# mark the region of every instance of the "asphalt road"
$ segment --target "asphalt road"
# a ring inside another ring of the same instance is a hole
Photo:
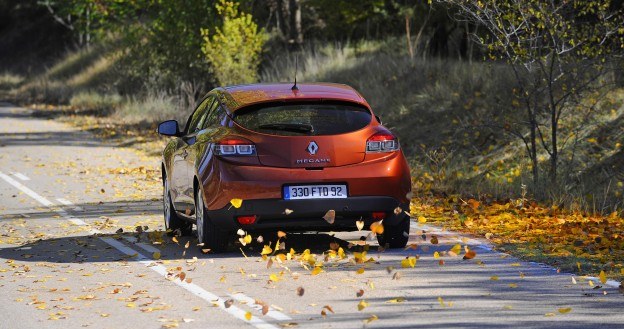
[[[230,252],[218,255],[201,253],[194,238],[179,238],[177,243],[161,235],[162,225],[158,158],[146,157],[134,151],[109,145],[78,129],[48,119],[33,117],[28,110],[0,103],[0,313],[3,317],[0,328],[152,328],[169,327],[192,328],[272,328],[290,327],[310,328],[404,328],[437,327],[471,328],[510,327],[528,328],[537,327],[624,327],[624,297],[614,286],[562,273],[543,265],[525,262],[491,250],[487,242],[413,222],[409,250],[378,251],[374,238],[366,241],[370,248],[363,264],[354,261],[354,252],[363,247],[348,248],[349,242],[359,244],[368,231],[331,234],[288,234],[284,240],[287,250],[294,248],[297,253],[294,260],[269,263],[260,257],[261,244],[233,247]],[[457,244],[477,252],[474,259],[464,260],[444,253]],[[312,268],[299,254],[308,248],[318,262],[324,262],[323,272],[313,275]],[[346,259],[325,257],[332,241],[344,247]],[[418,256],[415,266],[402,267],[402,259]],[[265,236],[263,240],[275,242],[277,236]],[[434,245],[430,242],[434,234],[440,242]]]

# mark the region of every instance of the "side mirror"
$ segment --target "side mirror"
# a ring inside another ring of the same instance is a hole
[[[169,136],[179,136],[180,134],[179,126],[177,121],[175,120],[169,120],[163,122],[159,124],[158,128],[158,132],[160,135]]]
[[[382,124],[382,122],[381,118],[377,115],[375,115],[375,117],[379,124]]]

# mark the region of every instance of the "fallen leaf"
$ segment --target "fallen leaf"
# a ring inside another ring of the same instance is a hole
[[[269,245],[265,245],[262,250],[261,254],[263,255],[267,255],[272,253],[273,251]]]
[[[559,308],[558,311],[559,313],[564,314],[568,313],[573,309],[570,307],[566,307],[568,308]]]
[[[604,270],[601,270],[599,275],[599,279],[602,284],[606,284],[607,280],[606,273],[605,274]]]
[[[402,213],[403,211],[404,210],[400,207],[396,207],[394,210],[394,214],[397,215]]]
[[[286,233],[282,231],[278,231],[277,234],[278,238],[280,238],[280,239],[285,237],[286,235]]]
[[[416,264],[416,257],[410,256],[411,257],[407,257],[401,261],[401,266],[404,268],[410,268],[408,267],[414,268]]]
[[[323,306],[323,309],[326,309],[332,313],[335,313],[332,307],[328,305]]]
[[[494,281],[498,281],[499,279],[499,277],[495,275],[493,276],[492,277],[491,275],[490,280]]]
[[[227,308],[231,307],[233,305],[234,301],[233,299],[229,299],[225,301],[224,302],[224,307]]]
[[[296,290],[298,296],[302,296],[304,295],[305,289],[302,287],[298,287]]]
[[[365,268],[363,267],[359,268],[356,272],[356,274],[363,274],[365,272]]]
[[[432,236],[430,240],[431,244],[438,244],[439,242],[437,236],[433,235],[435,236]]]
[[[252,317],[252,313],[248,311],[245,314],[245,319],[248,321],[250,321]]]
[[[161,258],[161,253],[157,251],[158,252],[154,252],[152,255],[153,259],[158,260]]]
[[[370,230],[375,234],[379,234],[379,235],[383,234],[384,230],[384,227],[382,223],[382,220],[374,222],[370,225]]]
[[[231,205],[238,209],[239,208],[243,205],[242,204],[243,200],[238,198],[234,198],[230,200]]]
[[[406,301],[407,300],[403,297],[396,297],[398,298],[391,299],[386,301],[386,303],[402,303]]]
[[[370,304],[365,301],[366,300],[362,300],[358,303],[357,307],[359,312],[360,311],[361,311],[369,305]]]
[[[378,318],[376,315],[371,315],[370,317],[362,321],[367,324],[372,322],[379,319]]]
[[[317,275],[323,271],[321,267],[319,266],[315,266],[313,270],[311,271],[311,275]]]
[[[363,229],[363,228],[365,224],[364,221],[360,220],[356,221],[356,226],[359,232],[360,231]]]
[[[286,215],[289,215],[293,213],[294,211],[290,209],[286,208],[284,212]]]
[[[427,221],[427,219],[423,216],[419,216],[418,218],[418,222],[422,224],[426,223]]]
[[[396,272],[395,272],[392,278],[394,280],[398,280],[402,277],[402,273],[398,271]]]
[[[241,237],[246,235],[246,232],[244,230],[240,229],[237,230],[237,235],[241,236]]]
[[[356,297],[358,297],[358,298],[363,296],[364,292],[363,288],[362,290],[361,288],[360,290],[356,292]]]
[[[458,256],[461,251],[461,246],[460,244],[456,244],[448,251],[454,253],[455,255],[456,256],[457,254]]]
[[[324,216],[323,215],[323,219],[329,223],[329,224],[333,224],[335,220],[335,211],[333,210],[328,210]]]
[[[463,259],[466,260],[472,259],[476,256],[476,252],[472,250],[470,250],[464,255]]]

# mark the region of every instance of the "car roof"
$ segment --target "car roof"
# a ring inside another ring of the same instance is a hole
[[[231,86],[214,89],[222,103],[232,112],[247,106],[262,103],[281,101],[314,101],[329,100],[350,102],[362,105],[370,109],[370,105],[366,101],[358,92],[351,87],[343,84],[327,83],[297,83],[298,89],[292,90],[293,83],[258,83],[252,84]]]

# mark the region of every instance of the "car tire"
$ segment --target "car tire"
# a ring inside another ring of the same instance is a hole
[[[384,225],[384,234],[377,234],[377,239],[380,246],[384,247],[395,248],[404,248],[407,244],[409,238],[410,224],[410,217],[405,214],[397,225]]]
[[[196,193],[195,198],[196,212],[195,210],[198,241],[201,245],[201,249],[209,249],[213,252],[223,252],[227,250],[229,241],[228,239],[229,235],[224,231],[217,228],[208,216],[203,200],[199,193]]]
[[[187,236],[192,234],[192,223],[189,222],[179,217],[175,212],[171,198],[168,183],[168,181],[165,177],[163,184],[163,207],[165,226],[168,235],[171,236],[176,235],[177,231],[181,236]]]

